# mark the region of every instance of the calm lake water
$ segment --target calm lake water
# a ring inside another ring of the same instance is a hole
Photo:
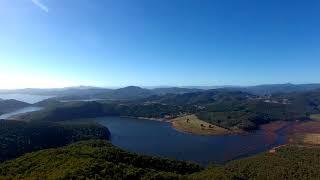
[[[230,160],[255,154],[271,149],[271,148],[285,143],[286,136],[280,132],[276,134],[263,130],[259,130],[252,133],[238,135],[210,136],[200,136],[179,132],[173,129],[170,123],[129,118],[112,117],[96,118],[96,120],[101,124],[108,127],[111,133],[111,140],[114,145],[130,151],[148,155],[154,155],[173,158],[181,160],[187,160],[206,165],[210,163],[223,163]]]
[[[14,116],[20,114],[26,113],[29,112],[38,111],[44,109],[41,107],[25,107],[27,108],[23,108],[9,113],[7,113],[0,115],[0,119],[10,119]]]
[[[0,99],[14,99],[19,101],[26,102],[32,104],[39,102],[43,100],[48,99],[54,96],[48,96],[36,95],[20,94],[0,94]]]

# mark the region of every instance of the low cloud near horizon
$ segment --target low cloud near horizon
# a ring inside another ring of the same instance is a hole
[[[48,7],[47,7],[43,4],[39,1],[41,0],[31,0],[33,4],[40,8],[42,10],[46,12],[47,14],[49,11]]]

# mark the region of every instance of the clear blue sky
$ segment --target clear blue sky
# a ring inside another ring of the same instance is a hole
[[[79,85],[112,86],[141,85],[147,86],[166,85],[249,85],[271,83],[303,83],[320,82],[320,0],[154,0],[0,0],[0,88],[41,87],[55,87]]]

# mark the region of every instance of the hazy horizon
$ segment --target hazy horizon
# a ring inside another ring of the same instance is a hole
[[[59,0],[1,0],[0,5],[0,72],[0,89],[43,88],[57,88],[84,85],[103,87],[147,86],[220,86],[227,85],[246,86],[264,84],[278,84],[287,83],[302,84],[319,82],[320,50],[319,52],[320,36],[319,10],[320,1],[313,0],[309,1],[252,1],[248,0],[240,1],[229,1],[207,0],[202,1],[190,0],[183,1],[175,0],[149,1],[151,0],[121,1],[116,0],[98,1],[76,0],[63,1]]]
[[[112,89],[117,89],[129,87],[138,87],[147,89],[166,88],[186,88],[193,89],[191,88],[200,89],[220,88],[226,88],[230,87],[239,88],[251,87],[260,86],[279,85],[284,85],[288,84],[293,85],[315,85],[319,84],[320,86],[320,83],[290,83],[286,82],[288,83],[265,84],[265,83],[260,84],[248,85],[200,85],[160,85],[152,86],[134,85],[114,86],[100,86],[80,85],[71,86],[57,87],[32,87],[12,88],[0,88],[0,90],[14,90],[33,89],[59,89],[78,88],[93,88]]]

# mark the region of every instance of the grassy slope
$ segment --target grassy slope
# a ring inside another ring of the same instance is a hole
[[[316,121],[310,122],[303,123],[307,126],[310,130],[310,125],[313,129],[314,127],[315,130],[311,133],[307,133],[303,134],[301,139],[302,141],[302,143],[307,144],[320,145],[320,134],[318,129],[319,129],[320,129],[320,121],[319,123],[320,118],[320,114],[314,114],[310,116],[311,119]],[[316,130],[315,128],[319,127]]]
[[[232,131],[216,126],[201,120],[196,116],[194,115],[187,115],[189,116],[185,116],[174,119],[171,121],[174,128],[180,131],[186,132],[198,135],[213,135],[224,134],[228,134],[232,133]]]
[[[106,141],[92,140],[90,141],[82,141],[62,148],[43,150],[38,152],[30,153],[11,161],[8,161],[0,165],[0,176],[6,177],[23,178],[58,179],[70,179],[74,178],[81,179],[88,178],[121,179],[137,179],[146,178],[144,179],[161,178],[176,179],[180,177],[184,174],[200,171],[202,169],[198,165],[191,163],[145,156],[127,152],[115,147]]]
[[[304,135],[303,140],[303,141],[305,144],[309,144],[320,145],[320,134],[318,133],[311,133]]]
[[[316,120],[320,120],[320,114],[314,114],[310,116],[311,119]]]

